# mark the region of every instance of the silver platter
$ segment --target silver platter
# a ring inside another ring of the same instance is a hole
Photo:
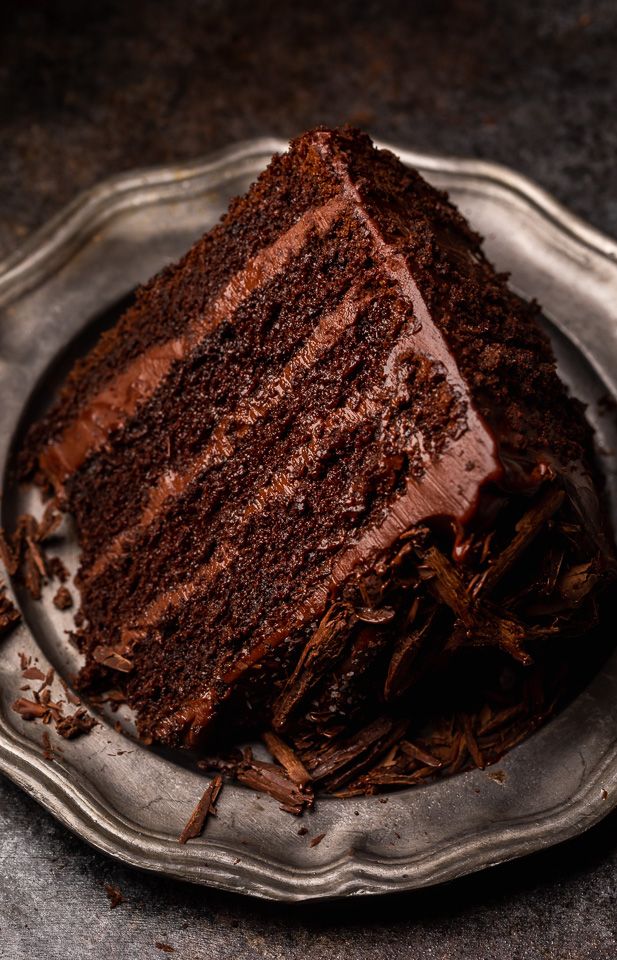
[[[386,804],[375,798],[319,800],[316,811],[304,818],[309,834],[298,836],[299,821],[279,810],[275,802],[238,786],[227,786],[203,836],[182,847],[176,840],[205,786],[205,778],[176,756],[163,755],[131,742],[106,721],[75,742],[51,740],[64,751],[51,761],[44,758],[41,724],[25,722],[10,709],[22,683],[18,654],[21,650],[68,677],[78,668],[77,657],[66,636],[72,617],[53,608],[50,591],[35,605],[12,585],[25,621],[0,647],[0,768],[71,830],[101,850],[135,866],[198,883],[263,897],[287,901],[380,893],[435,884],[555,844],[588,828],[617,805],[617,654],[568,708],[499,763],[500,777],[479,771],[390,795]],[[284,143],[263,139],[244,143],[188,166],[150,170],[115,178],[80,197],[0,267],[0,467],[5,475],[15,438],[50,395],[72,359],[119,310],[124,297],[167,262],[176,258],[223,213],[231,196],[242,192]],[[498,267],[511,272],[513,287],[543,303],[563,376],[588,406],[588,414],[597,429],[614,516],[617,504],[617,432],[604,400],[617,394],[617,244],[570,215],[534,184],[506,169],[482,162],[438,158],[393,149],[450,195],[486,239],[487,252]],[[18,511],[29,508],[28,495],[4,480],[3,526],[11,526]],[[75,546],[69,532],[59,537],[55,550],[74,568]],[[311,848],[310,838],[325,833],[322,843]]]

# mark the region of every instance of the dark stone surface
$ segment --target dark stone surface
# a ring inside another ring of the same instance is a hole
[[[528,174],[601,229],[617,235],[617,125],[614,121],[617,86],[617,5],[611,0],[582,3],[551,0],[383,2],[314,2],[294,11],[290,2],[136,2],[32,0],[6,5],[0,36],[0,257],[80,191],[112,173],[142,165],[192,158],[237,139],[260,134],[288,135],[314,124],[352,120],[378,136],[423,150],[496,159]],[[0,956],[8,960],[163,957],[155,942],[168,943],[185,958],[382,958],[531,958],[612,960],[617,954],[617,819],[612,817],[594,831],[557,850],[434,891],[373,901],[291,908],[248,901],[139,874],[98,855],[72,837],[8,782],[0,779]],[[119,885],[126,901],[112,912],[103,884]]]

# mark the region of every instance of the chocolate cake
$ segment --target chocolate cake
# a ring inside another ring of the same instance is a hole
[[[81,647],[86,658],[79,685],[87,692],[120,689],[134,710],[144,740],[211,750],[223,741],[269,731],[270,749],[331,791],[408,783],[440,768],[490,760],[527,731],[552,704],[560,658],[597,624],[601,590],[614,573],[612,544],[601,503],[590,434],[580,403],[570,398],[559,379],[537,306],[516,296],[483,255],[480,240],[446,197],[359,131],[319,129],[297,138],[178,264],[168,267],[138,292],[134,304],[74,369],[48,415],[30,430],[22,455],[23,476],[34,478],[73,518],[80,547]],[[433,739],[423,732],[433,716]]]

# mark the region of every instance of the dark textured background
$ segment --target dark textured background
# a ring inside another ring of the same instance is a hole
[[[26,0],[3,7],[0,30],[0,256],[5,255],[79,191],[108,175],[131,167],[193,158],[237,139],[260,134],[290,135],[316,123],[356,122],[378,136],[423,150],[496,159],[528,174],[597,226],[617,236],[617,2],[537,0],[307,3],[257,0],[250,2],[119,2]],[[170,944],[181,958],[296,958],[337,960],[341,958],[612,960],[617,956],[617,818],[609,818],[598,829],[559,849],[434,891],[367,902],[289,908],[247,901],[138,874],[97,855],[67,833],[9,783],[0,779],[0,957],[8,960],[117,959],[165,956],[154,943]],[[106,882],[120,886],[126,901],[112,912],[103,890]]]

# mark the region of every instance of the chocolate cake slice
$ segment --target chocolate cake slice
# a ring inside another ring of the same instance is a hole
[[[359,131],[318,129],[298,138],[190,251],[139,291],[134,305],[73,370],[51,412],[30,431],[22,458],[24,474],[36,478],[73,517],[82,554],[78,579],[83,625],[78,634],[86,660],[80,684],[87,691],[121,687],[136,713],[142,737],[169,745],[210,746],[221,737],[274,729],[273,743],[293,743],[311,777],[333,791],[352,781],[369,790],[368,771],[381,761],[381,783],[398,783],[446,762],[403,737],[410,722],[447,690],[455,699],[465,677],[480,690],[502,686],[507,664],[517,684],[547,655],[587,633],[597,621],[601,589],[614,572],[612,547],[599,497],[590,435],[581,406],[562,387],[537,306],[516,296],[485,258],[478,238],[447,198]],[[500,748],[490,708],[475,729],[463,715],[452,765],[479,753],[478,736]]]

